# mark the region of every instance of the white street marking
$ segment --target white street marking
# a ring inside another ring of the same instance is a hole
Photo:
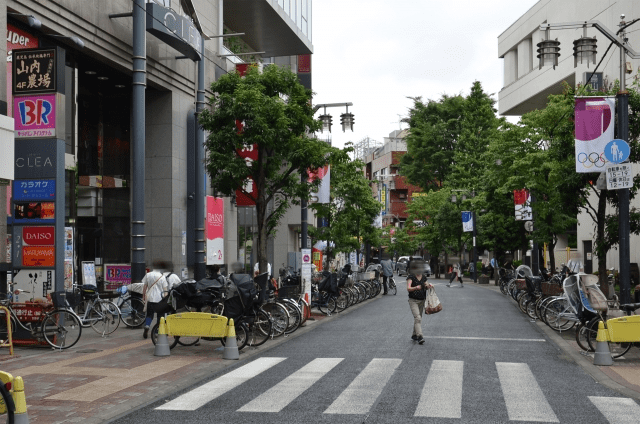
[[[463,370],[464,361],[434,360],[432,364],[426,381],[416,410],[414,416],[442,418],[461,418],[462,400]]]
[[[194,389],[159,407],[155,410],[179,410],[192,411],[197,409],[227,392],[274,366],[286,359],[278,357],[274,358],[266,357],[258,359],[231,372]]]
[[[528,365],[524,363],[503,363],[497,362],[496,365],[507,409],[509,420],[518,421],[555,422],[560,422],[545,397],[530,369]]]
[[[396,369],[402,361],[401,359],[382,359],[374,358],[367,366],[352,382],[342,393],[324,412],[328,414],[363,414],[367,413],[382,391]]]
[[[593,403],[611,424],[636,424],[640,418],[640,406],[633,400],[629,398],[609,397],[603,397],[589,396],[590,401]]]
[[[238,412],[279,412],[331,370],[343,360],[343,358],[317,358],[259,396],[239,409]]]

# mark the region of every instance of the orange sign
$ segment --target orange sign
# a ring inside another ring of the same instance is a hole
[[[26,267],[28,266],[35,267],[55,267],[55,247],[26,246],[23,246],[23,261],[22,265]]]

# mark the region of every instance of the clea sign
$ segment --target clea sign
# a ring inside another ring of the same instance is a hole
[[[202,37],[199,31],[189,18],[181,15],[177,12],[169,8],[164,7],[152,2],[146,4],[146,28],[148,32],[172,47],[194,61],[199,61],[202,57]]]

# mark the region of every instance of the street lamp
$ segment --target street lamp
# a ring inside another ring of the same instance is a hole
[[[627,24],[624,20],[626,15],[622,14],[619,29],[616,34],[597,21],[589,21],[555,24],[541,24],[539,29],[546,32],[546,40],[538,44],[538,52],[543,54],[540,50],[547,47],[549,30],[572,29],[583,28],[585,32],[579,44],[574,42],[574,46],[581,46],[580,50],[574,49],[574,64],[577,65],[578,54],[582,60],[583,54],[593,54],[595,61],[595,54],[596,48],[595,39],[586,39],[586,27],[594,27],[599,31],[613,44],[620,48],[620,89],[617,95],[618,101],[618,138],[628,142],[629,134],[628,95],[626,88],[626,56],[636,59],[640,59],[640,54],[636,53],[628,44],[626,29],[640,20],[636,19]],[[620,189],[618,193],[619,205],[619,252],[620,284],[620,300],[623,305],[631,302],[630,289],[630,252],[629,189]],[[537,55],[540,59],[540,69],[545,63],[544,54]],[[559,57],[559,42],[558,41],[556,53]],[[557,63],[557,55],[554,64],[554,70]],[[550,50],[551,55],[555,54]]]
[[[324,133],[326,131],[330,133],[332,124],[332,116],[326,113],[326,108],[335,107],[346,107],[346,113],[340,114],[341,120],[341,124],[343,132],[349,129],[353,131],[354,118],[353,114],[348,112],[348,107],[354,105],[350,102],[346,103],[339,103],[323,104],[315,105],[313,111],[314,115],[320,108],[324,108],[324,113],[318,117],[322,123],[322,127],[321,131]]]
[[[476,225],[476,220],[475,209],[472,212],[472,227],[473,249],[472,261],[473,269],[473,275],[474,283],[477,283],[477,261],[476,238],[477,234]],[[471,197],[475,197],[475,191],[468,192],[465,190],[452,190],[452,192],[458,192],[462,192],[461,197],[461,201],[465,201],[468,195]],[[451,197],[452,203],[457,203],[457,195],[453,193]]]

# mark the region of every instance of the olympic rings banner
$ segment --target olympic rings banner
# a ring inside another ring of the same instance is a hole
[[[607,161],[604,154],[605,147],[614,137],[615,97],[609,97],[575,98],[575,141],[576,173],[599,173],[604,171]]]

